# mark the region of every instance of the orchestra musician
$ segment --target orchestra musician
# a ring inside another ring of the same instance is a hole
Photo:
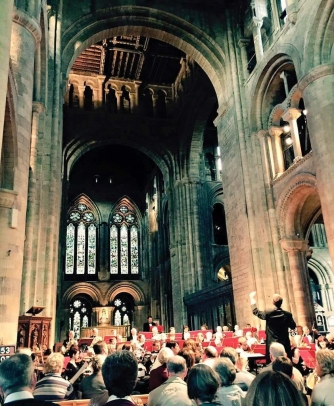
[[[78,346],[78,341],[74,338],[75,334],[73,330],[71,330],[68,332],[68,336],[63,342],[63,344],[61,348],[61,353],[65,356],[69,356],[69,352],[72,345],[74,346]]]

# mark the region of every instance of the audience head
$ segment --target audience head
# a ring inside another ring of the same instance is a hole
[[[221,350],[220,355],[221,358],[226,358],[230,359],[233,364],[236,365],[238,358],[238,353],[234,348],[230,347],[226,347]]]
[[[204,357],[202,358],[216,358],[218,357],[218,353],[216,348],[213,346],[209,346],[205,348],[204,349],[203,353]]]
[[[5,397],[11,393],[20,391],[25,390],[32,392],[35,382],[34,368],[32,360],[30,356],[26,354],[21,353],[17,353],[4,361],[0,363],[0,387]]]
[[[143,343],[141,344],[145,343],[145,341],[146,339],[144,334],[139,334],[138,337],[138,342]]]
[[[282,296],[276,293],[273,296],[273,305],[277,307],[278,308],[280,308],[282,305],[283,300]]]
[[[280,356],[286,356],[286,354],[284,346],[282,344],[275,342],[271,344],[269,349],[271,361],[275,361],[273,360]]]
[[[229,331],[229,327],[227,326],[223,326],[222,331],[226,332]]]
[[[154,326],[152,328],[152,332],[153,336],[158,334],[158,327]]]
[[[104,382],[110,397],[110,395],[114,395],[119,398],[122,398],[131,394],[136,383],[138,372],[138,364],[136,359],[132,352],[126,351],[118,351],[113,354],[108,356],[104,362],[102,368],[102,373]]]
[[[316,364],[315,371],[317,375],[317,376],[321,377],[325,375],[329,375],[334,376],[334,353],[332,350],[326,349],[319,349],[316,353]]]
[[[153,352],[157,352],[160,351],[161,347],[161,344],[159,340],[155,340],[152,345],[152,350]]]
[[[194,366],[195,362],[195,353],[192,349],[188,348],[183,348],[179,353],[178,355],[184,358],[186,362],[187,367],[189,370]]]
[[[284,356],[279,356],[274,360],[272,364],[272,368],[274,372],[280,372],[285,374],[290,378],[292,378],[293,374],[293,365],[290,359]]]
[[[265,371],[260,374],[254,379],[249,388],[246,395],[244,405],[249,406],[304,406],[305,404],[301,394],[291,379],[281,372]]]
[[[102,368],[102,358],[97,356],[95,356],[91,358],[91,364],[93,371],[94,374],[98,373]]]
[[[175,355],[170,358],[167,362],[167,368],[169,376],[173,376],[176,375],[182,377],[183,380],[186,375],[188,370],[187,367],[185,359],[181,356]]]
[[[99,341],[93,345],[93,349],[95,354],[97,355],[101,354],[102,355],[108,355],[108,349],[107,345],[103,340]]]
[[[71,345],[70,350],[68,352],[69,357],[72,357],[70,358],[74,357],[79,354],[79,347],[76,345]]]
[[[161,349],[157,357],[157,358],[160,363],[160,364],[164,364],[174,355],[172,350],[169,348],[165,347]]]
[[[59,353],[51,353],[48,357],[44,365],[44,373],[50,373],[61,374],[63,368],[64,362],[64,357],[61,353],[57,352]]]
[[[185,325],[184,327],[183,325],[183,332],[188,332],[189,331],[189,327]]]
[[[132,347],[130,343],[125,343],[124,345],[123,343],[122,350],[125,351],[131,351],[132,353]]]
[[[188,397],[196,401],[205,402],[212,402],[220,385],[220,380],[218,375],[210,366],[203,364],[197,364],[190,370],[188,376],[187,381]]]
[[[170,348],[173,352],[174,355],[177,355],[179,353],[180,349],[178,342],[174,341],[170,341],[166,343],[166,348]]]
[[[203,333],[198,333],[196,339],[197,342],[202,343],[204,341],[204,337]]]
[[[321,349],[325,349],[328,348],[329,344],[329,342],[327,338],[323,336],[320,336],[318,339],[318,345]]]
[[[235,380],[236,376],[236,369],[230,359],[226,358],[220,358],[216,360],[215,361],[212,367],[216,371],[220,378],[221,382],[221,386],[231,386]]]
[[[238,340],[239,347],[244,351],[248,351],[249,349],[249,347],[247,343],[247,339],[244,337],[240,337]]]

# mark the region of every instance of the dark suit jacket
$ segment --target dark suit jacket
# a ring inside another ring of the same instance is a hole
[[[267,362],[270,363],[269,348],[272,342],[276,342],[281,343],[284,347],[288,357],[291,358],[291,349],[288,329],[296,329],[296,324],[291,313],[283,310],[279,308],[274,308],[270,310],[261,311],[257,308],[255,304],[252,307],[253,314],[259,318],[266,321],[266,354]]]
[[[143,330],[144,332],[148,332],[150,331],[150,327],[149,322],[148,324],[147,322],[143,324]],[[156,326],[157,325],[153,322],[152,321],[152,326]]]
[[[44,401],[33,399],[22,399],[15,401],[6,403],[6,405],[11,406],[44,406],[49,405],[52,403]]]

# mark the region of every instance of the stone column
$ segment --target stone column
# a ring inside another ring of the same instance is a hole
[[[300,110],[295,108],[288,108],[284,113],[282,117],[283,117],[284,120],[289,122],[291,132],[291,136],[293,143],[293,147],[294,151],[295,159],[301,158],[302,156],[299,134],[298,130],[297,121],[301,114]]]
[[[274,152],[273,156],[274,158],[275,172],[276,176],[282,175],[281,174],[285,171],[284,162],[284,161],[281,138],[282,131],[281,127],[277,127],[273,126],[269,128],[269,133],[272,139],[274,146]]]
[[[284,72],[281,72],[280,77],[283,81],[286,95],[286,98],[289,94],[289,89],[288,85],[287,76],[286,72],[282,71]]]
[[[121,105],[121,101],[122,91],[116,91],[116,94],[115,94],[117,101],[117,110],[118,114],[120,112],[122,112]]]
[[[24,11],[14,8],[13,17],[10,54],[11,58],[13,75],[16,83],[18,96],[17,101],[17,113],[18,163],[15,169],[15,180],[14,189],[19,191],[14,203],[15,210],[15,223],[2,208],[0,215],[0,256],[1,260],[0,271],[2,278],[2,285],[0,299],[0,324],[3,330],[4,343],[15,343],[18,317],[20,313],[19,301],[12,298],[19,298],[21,294],[21,285],[23,262],[23,253],[26,234],[26,212],[28,192],[28,181],[31,133],[32,99],[34,76],[34,61],[35,49],[41,38],[41,30],[36,20],[27,15]],[[30,303],[21,302],[23,310],[28,310]],[[31,297],[34,301],[34,292]]]
[[[13,0],[7,0],[1,4],[0,23],[0,160],[1,158],[2,144],[4,123],[6,100],[8,77],[9,61],[11,38],[12,20],[13,4]]]
[[[333,135],[334,121],[334,98],[333,94],[334,84],[334,67],[332,63],[328,65],[323,65],[311,71],[305,77],[301,79],[299,87],[303,92],[303,98],[308,110],[308,127],[312,145],[314,161],[316,172],[317,186],[320,199],[330,254],[334,269],[334,196],[333,192],[334,188],[333,165],[334,159],[334,139]]]
[[[262,18],[254,17],[253,16],[252,21],[253,36],[255,51],[257,62],[257,64],[259,64],[263,58],[263,47],[261,33],[261,28],[263,24]]]
[[[312,299],[309,283],[309,278],[306,257],[306,253],[309,248],[308,243],[304,240],[296,236],[284,238],[280,241],[282,247],[288,254],[292,284],[290,295],[291,301],[294,301],[297,313],[294,317],[297,324],[304,325],[311,325],[314,320],[313,300]]]
[[[96,91],[96,95],[94,99],[94,109],[100,108],[103,106],[104,94],[104,88],[103,83],[105,82],[106,76],[104,75],[98,75],[97,77],[97,81],[98,85]]]
[[[79,95],[78,93],[79,99],[79,105],[78,107],[83,109],[84,107],[84,103],[85,95],[84,97],[85,86],[81,85],[78,85],[78,91]]]
[[[270,185],[271,178],[272,180],[275,174],[274,170],[273,159],[268,152],[268,141],[272,141],[268,138],[268,131],[264,130],[260,130],[257,134],[258,138],[260,142],[262,155],[263,159],[262,158],[263,167],[265,178],[266,183]]]
[[[250,41],[249,39],[241,38],[238,40],[238,44],[240,49],[243,72],[244,78],[244,82],[249,77],[249,73],[247,69],[248,62],[247,59],[247,53],[246,48],[248,45]]]
[[[170,193],[170,202],[169,211],[171,240],[170,245],[171,271],[173,297],[173,309],[176,316],[174,321],[176,330],[181,332],[181,326],[187,322],[186,310],[182,300],[185,294],[192,293],[203,288],[206,281],[203,279],[209,277],[211,269],[208,259],[208,243],[211,239],[211,230],[207,224],[211,224],[204,214],[208,212],[203,185],[198,181],[192,181],[186,179],[181,181],[176,181]]]
[[[297,20],[297,12],[296,7],[295,0],[286,0],[286,8],[288,21],[293,24],[295,24]]]

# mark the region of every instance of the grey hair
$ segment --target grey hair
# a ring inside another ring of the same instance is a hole
[[[187,367],[185,358],[182,357],[178,355],[176,355],[172,357],[167,361],[167,369],[169,373],[179,374],[186,371]]]
[[[30,356],[22,353],[18,353],[3,361],[0,365],[0,386],[5,394],[8,392],[10,393],[19,391],[26,387],[32,388],[33,384],[32,377],[34,372],[32,360]]]
[[[286,354],[286,352],[284,347],[282,344],[275,342],[271,344],[269,350],[271,356],[275,358],[279,357],[280,356],[285,356]]]

